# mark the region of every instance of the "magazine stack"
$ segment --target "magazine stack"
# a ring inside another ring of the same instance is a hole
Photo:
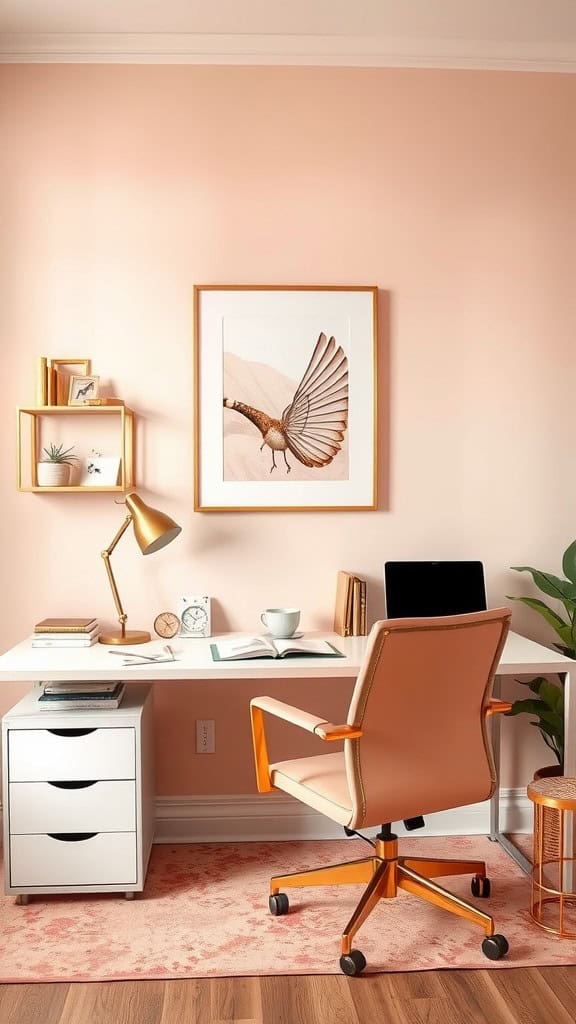
[[[58,711],[104,709],[112,710],[118,708],[124,695],[124,683],[120,681],[104,682],[96,681],[92,682],[72,681],[64,682],[45,683],[41,694],[38,700],[38,707],[43,710],[53,710]]]

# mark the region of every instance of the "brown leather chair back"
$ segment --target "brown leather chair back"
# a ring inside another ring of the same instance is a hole
[[[363,729],[363,737],[345,742],[346,772],[354,809],[352,827],[371,826],[486,800],[491,796],[495,783],[495,771],[486,723],[485,706],[490,698],[494,677],[510,623],[510,609],[498,609],[440,618],[395,619],[376,622],[371,630],[365,661],[354,688],[347,721]]]

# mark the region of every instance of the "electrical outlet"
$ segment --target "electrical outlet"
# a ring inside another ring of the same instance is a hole
[[[200,754],[209,754],[215,752],[215,720],[196,720],[196,752]]]

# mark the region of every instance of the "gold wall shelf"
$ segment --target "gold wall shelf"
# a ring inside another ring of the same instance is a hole
[[[17,489],[22,492],[45,493],[115,492],[123,493],[135,486],[134,475],[134,412],[124,405],[108,406],[55,406],[21,407],[17,408]],[[121,440],[120,449],[120,482],[113,486],[72,485],[58,486],[39,486],[37,478],[37,465],[40,448],[40,421],[44,417],[55,416],[116,416],[119,420]],[[23,447],[29,443],[30,472],[25,474],[26,458]]]

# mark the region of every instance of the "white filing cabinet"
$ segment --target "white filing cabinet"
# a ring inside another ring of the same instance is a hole
[[[58,711],[38,709],[39,687],[31,691],[2,718],[5,891],[25,899],[28,894],[112,891],[124,892],[128,897],[143,889],[154,832],[154,797],[152,715],[152,689],[149,684],[129,684],[119,709]]]

